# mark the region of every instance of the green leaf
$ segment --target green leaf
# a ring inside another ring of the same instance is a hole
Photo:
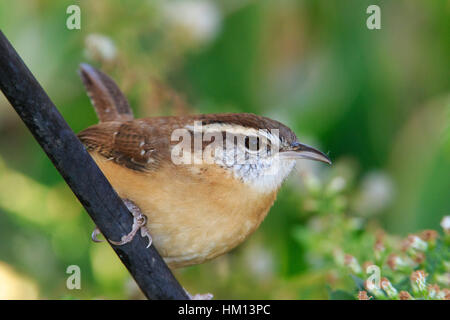
[[[333,291],[330,291],[329,295],[329,299],[332,300],[355,300],[355,299],[354,295],[349,292],[342,290],[337,290]]]

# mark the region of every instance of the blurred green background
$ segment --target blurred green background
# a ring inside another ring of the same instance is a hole
[[[273,208],[259,230],[245,243],[230,253],[209,263],[175,271],[180,282],[192,293],[213,292],[217,298],[280,299],[327,299],[329,287],[344,285],[335,280],[330,252],[343,243],[332,238],[326,249],[318,247],[321,238],[332,237],[318,227],[314,241],[310,236],[317,214],[326,217],[341,214],[364,226],[373,225],[400,236],[428,228],[438,229],[442,217],[450,213],[450,2],[445,0],[364,1],[360,0],[326,1],[229,1],[68,1],[0,1],[0,26],[75,132],[98,122],[77,73],[80,62],[91,63],[111,75],[127,95],[138,117],[186,113],[251,112],[278,119],[293,129],[301,140],[328,152],[334,163],[332,167],[302,161],[283,187]],[[90,239],[93,223],[4,97],[0,94],[0,299],[23,298],[142,298],[127,272],[108,245],[91,243]],[[81,30],[66,29],[67,7],[75,3],[81,7]],[[368,30],[366,9],[372,3],[381,7],[381,30]],[[82,290],[67,290],[68,265],[80,265]]]

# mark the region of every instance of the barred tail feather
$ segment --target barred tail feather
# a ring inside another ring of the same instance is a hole
[[[100,122],[117,121],[126,121],[134,119],[133,113],[126,98],[114,81],[108,76],[99,70],[84,62],[80,67],[79,73],[96,112]]]

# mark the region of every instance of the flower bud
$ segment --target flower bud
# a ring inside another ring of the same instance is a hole
[[[444,231],[446,235],[450,234],[450,216],[444,216],[440,224]]]
[[[366,291],[359,291],[358,296],[358,300],[369,300],[373,298],[370,295],[369,297]]]
[[[440,289],[438,285],[434,285],[430,284],[427,287],[428,293],[428,297],[432,299],[437,299],[439,295],[440,291]]]
[[[414,251],[419,251],[423,252],[427,250],[428,246],[427,242],[423,241],[419,236],[415,235],[409,235],[405,241],[404,244],[404,250],[411,253],[414,253]]]
[[[402,300],[413,300],[412,296],[406,291],[400,291],[399,295],[399,299]]]
[[[422,270],[413,271],[410,277],[412,287],[415,292],[422,292],[426,291],[426,287],[427,285],[426,280],[427,274]]]
[[[396,298],[398,295],[398,293],[391,283],[387,278],[383,277],[384,278],[381,278],[380,284],[381,288],[385,291],[389,298]]]
[[[368,291],[372,293],[375,297],[380,298],[385,298],[385,295],[378,284],[368,280],[365,280],[364,283],[364,288]]]
[[[346,254],[344,258],[344,264],[348,267],[349,267],[351,271],[355,274],[360,274],[362,271],[361,267],[355,257],[354,257],[350,255]]]

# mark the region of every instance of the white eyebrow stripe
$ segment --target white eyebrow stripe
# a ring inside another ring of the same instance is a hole
[[[186,125],[185,128],[191,131],[197,130],[201,129],[202,134],[218,132],[222,133],[224,131],[231,134],[238,135],[253,136],[257,137],[260,136],[265,138],[268,140],[273,142],[273,139],[278,139],[278,133],[276,136],[270,133],[271,130],[279,130],[277,129],[258,129],[246,127],[239,125],[234,125],[219,123],[212,124],[198,126],[190,125]]]

